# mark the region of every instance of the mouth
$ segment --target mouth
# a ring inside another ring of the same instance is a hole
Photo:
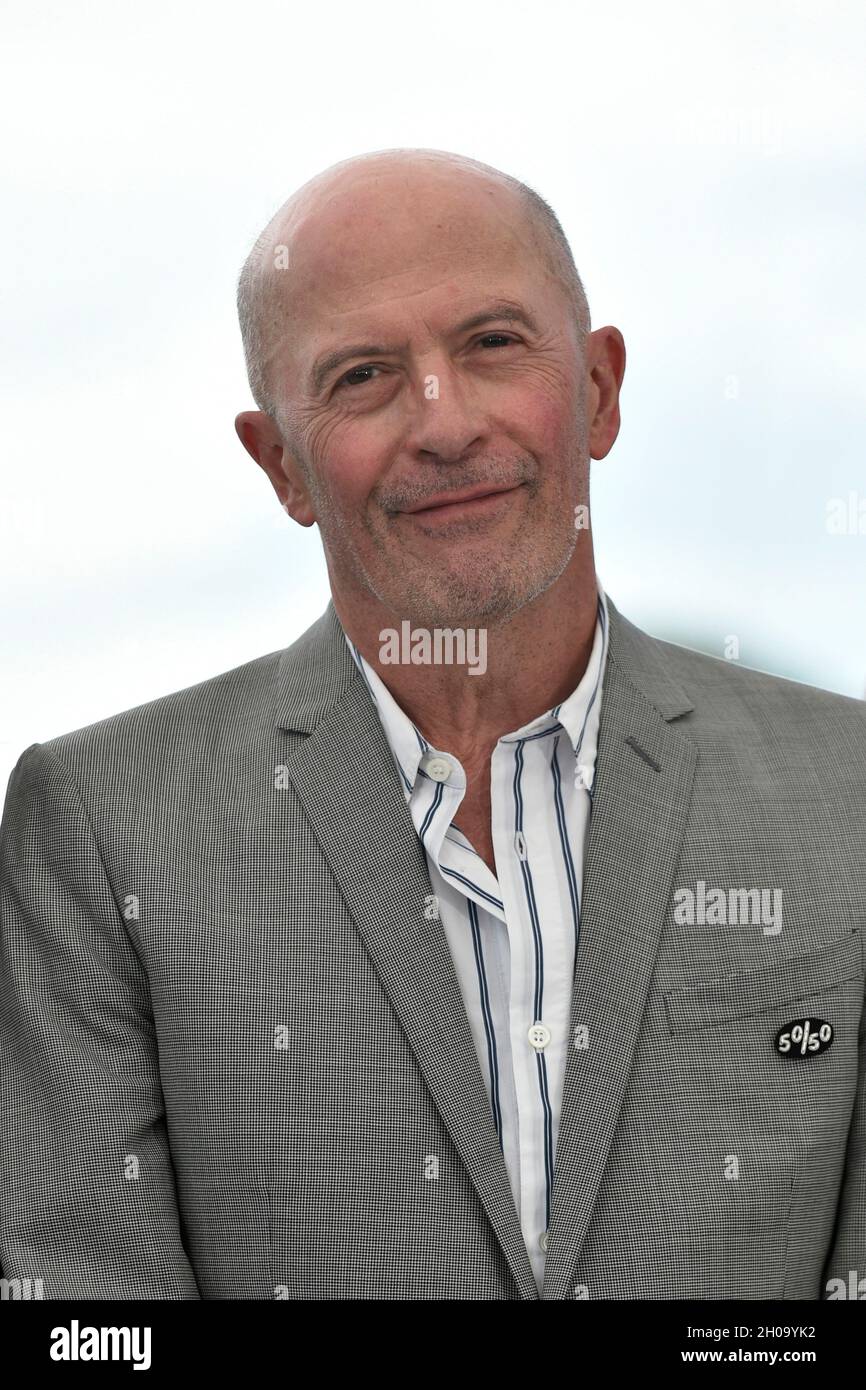
[[[508,502],[523,484],[519,484],[515,487],[507,489],[480,493],[473,497],[450,502],[446,501],[402,514],[425,524],[472,518],[480,518],[504,510]]]

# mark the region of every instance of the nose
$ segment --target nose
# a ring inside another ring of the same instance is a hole
[[[415,456],[445,462],[454,462],[463,458],[484,437],[487,426],[482,404],[475,393],[467,388],[445,364],[428,365],[416,384],[414,408],[406,442],[409,449]]]

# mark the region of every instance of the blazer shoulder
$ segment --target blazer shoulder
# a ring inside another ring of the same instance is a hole
[[[866,755],[866,701],[840,694],[659,639],[654,639],[670,674],[687,691],[695,706],[693,721],[696,725],[718,724],[735,735],[738,727],[755,726],[773,730],[782,738],[787,730],[801,738],[811,730],[824,737],[851,741]]]
[[[194,684],[166,694],[81,727],[31,745],[25,752],[38,749],[54,755],[71,768],[92,766],[110,758],[126,755],[139,758],[169,756],[174,748],[203,742],[215,750],[234,732],[260,726],[272,710],[276,678],[285,649],[279,649]]]

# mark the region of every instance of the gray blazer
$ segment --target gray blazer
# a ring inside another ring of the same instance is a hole
[[[42,1279],[45,1298],[534,1300],[538,1297],[451,957],[439,922],[424,913],[432,887],[386,741],[331,605],[295,644],[200,684],[25,750],[10,779],[2,826],[0,1260],[7,1279]],[[572,1012],[574,1035],[564,1085],[544,1299],[822,1299],[830,1280],[866,1276],[866,1057],[862,1051],[866,904],[866,705],[656,640],[629,623],[610,601],[610,639]]]

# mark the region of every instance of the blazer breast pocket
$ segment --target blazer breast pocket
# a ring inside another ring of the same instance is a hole
[[[779,1277],[777,1297],[817,1297],[818,1278],[837,1215],[849,1131],[858,1085],[858,1040],[864,993],[862,934],[858,926],[822,947],[774,961],[769,966],[664,991],[666,1057],[663,1068],[663,1082],[676,1098],[679,1114],[669,1120],[680,1132],[671,1147],[688,1143],[692,1152],[706,1146],[717,1164],[722,1153],[738,1180],[725,1185],[737,1189],[755,1241],[772,1250]],[[739,1228],[726,1220],[725,1239]],[[747,1245],[736,1258],[742,1266]]]
[[[792,1019],[798,1012],[806,1017],[819,999],[831,1000],[853,982],[864,982],[862,934],[856,927],[831,944],[775,962],[765,967],[665,992],[664,998],[669,1029],[672,1034],[683,1034],[766,1015],[785,1007]],[[849,995],[856,1000],[856,991],[850,990]]]

